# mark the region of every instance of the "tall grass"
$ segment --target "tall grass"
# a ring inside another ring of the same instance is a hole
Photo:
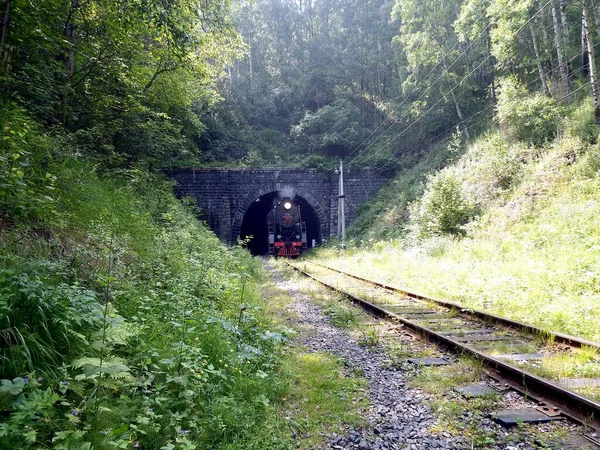
[[[0,141],[0,162],[17,175],[2,178],[4,208],[0,232],[0,447],[22,449],[48,447],[80,449],[137,448],[154,449],[241,448],[270,413],[269,406],[282,392],[279,372],[281,345],[288,337],[270,325],[253,284],[261,275],[260,263],[238,248],[226,248],[197,218],[197,210],[174,199],[170,184],[160,176],[134,170],[101,175],[87,162],[72,156],[59,145],[61,139],[41,134],[19,111],[4,132],[20,128],[26,142]],[[18,159],[26,162],[22,169],[12,170]],[[44,146],[32,145],[43,140]]]
[[[426,237],[406,233],[408,217],[394,221],[403,239],[373,241],[369,247],[351,249],[342,255],[335,249],[322,250],[318,256],[332,263],[354,268],[364,275],[386,280],[432,295],[457,301],[469,307],[479,308],[534,324],[548,330],[565,332],[600,342],[600,275],[597,269],[600,258],[600,230],[598,219],[600,215],[600,148],[597,143],[598,130],[592,130],[582,121],[590,118],[581,112],[589,110],[588,101],[574,107],[560,127],[557,139],[543,147],[531,147],[519,142],[507,140],[501,132],[491,132],[470,143],[463,155],[445,169],[459,183],[461,195],[478,208],[478,217],[464,225],[464,238],[442,233],[434,233]],[[388,236],[387,230],[381,228],[386,219],[384,213],[382,222],[371,216],[371,235]],[[416,173],[423,173],[423,167],[415,167]],[[431,167],[431,176],[436,177],[435,167]]]

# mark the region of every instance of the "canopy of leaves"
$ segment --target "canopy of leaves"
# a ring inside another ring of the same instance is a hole
[[[2,57],[0,61],[0,87],[3,95],[23,105],[41,122],[49,127],[61,126],[70,133],[71,143],[107,167],[163,163],[167,159],[200,152],[195,143],[204,130],[202,119],[192,108],[196,103],[209,104],[215,101],[216,91],[211,86],[226,65],[243,51],[242,41],[227,19],[231,1],[213,1],[185,0],[174,2],[158,0],[126,0],[117,2],[105,0],[73,1],[31,1],[5,2],[7,19],[2,31]]]
[[[360,139],[364,137],[365,131],[360,124],[360,109],[347,100],[340,99],[329,105],[325,106],[314,113],[308,112],[300,122],[292,128],[291,134],[299,148],[304,148],[310,152],[342,157],[347,155],[350,151],[360,143]]]

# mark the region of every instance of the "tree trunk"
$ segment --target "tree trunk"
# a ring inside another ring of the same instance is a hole
[[[76,34],[77,28],[76,21],[76,17],[81,7],[78,0],[71,0],[69,12],[64,24],[63,33],[65,45],[57,59],[63,63],[65,72],[58,75],[58,79],[63,83],[61,95],[62,121],[64,126],[68,126],[68,113],[70,92],[72,88],[71,85],[75,71],[76,39]]]
[[[8,75],[8,68],[9,52],[5,45],[6,38],[8,34],[9,30],[10,22],[10,14],[11,0],[0,0],[0,4],[2,9],[2,19],[0,27],[0,74],[4,76]]]
[[[600,126],[600,104],[597,81],[597,75],[595,61],[595,54],[593,42],[589,29],[588,21],[589,15],[589,0],[583,0],[582,20],[587,46],[589,61],[590,82],[592,87],[592,92],[594,104],[594,115],[596,124]]]
[[[563,45],[563,50],[565,54],[568,54],[569,48],[569,29],[567,17],[566,6],[566,0],[560,0],[560,8],[561,26]],[[572,78],[573,73],[570,59],[566,59],[565,62],[567,74],[567,82]]]
[[[71,0],[69,14],[65,22],[63,33],[67,47],[63,49],[63,54],[61,58],[63,61],[65,66],[67,78],[67,83],[71,82],[75,71],[76,35],[77,26],[75,22],[75,18],[80,8],[78,0]]]
[[[460,121],[460,125],[464,135],[466,139],[470,139],[470,135],[463,116],[462,111],[458,103],[456,96],[454,92],[454,88],[448,82],[450,93],[458,116]],[[445,58],[442,58],[444,70],[448,75],[448,71],[446,63]]]
[[[539,48],[532,22],[529,22],[529,27],[532,39],[534,49],[538,71],[543,90],[545,95],[550,97],[550,92],[547,85],[545,72],[542,63],[540,55]]]
[[[554,28],[555,39],[555,43],[557,50],[559,69],[562,84],[567,91],[568,89],[568,79],[567,70],[564,58],[563,47],[563,36],[560,23],[559,22],[556,10],[556,0],[552,0],[551,4],[551,8]]]
[[[10,20],[10,8],[11,4],[10,0],[0,0],[0,5],[2,12],[2,19],[0,27],[0,49],[4,49],[5,40],[8,33],[8,29]]]
[[[542,17],[542,25],[541,30],[542,28],[543,44],[543,50],[544,56],[548,64],[549,70],[552,70],[553,64],[551,51],[552,43],[548,33],[547,26],[548,17],[546,8],[544,8],[541,15]],[[539,5],[540,7],[539,2],[535,2]]]
[[[585,30],[584,16],[582,13],[581,34],[581,57],[582,77],[585,81],[589,74],[589,57],[587,47],[587,40]]]
[[[464,135],[466,139],[470,139],[470,135],[463,116],[462,111],[457,101],[453,88],[450,90],[457,114],[460,120],[460,124]]]
[[[568,46],[568,24],[566,10],[566,1],[564,0],[560,0],[560,12],[562,29],[563,45],[565,50],[567,50]]]

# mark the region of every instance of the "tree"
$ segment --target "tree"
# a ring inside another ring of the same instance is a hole
[[[195,122],[190,107],[193,101],[207,101],[208,97],[198,91],[208,92],[214,80],[242,49],[241,40],[226,18],[231,1],[183,0],[176,2],[125,0],[118,2],[107,0],[90,0],[83,2],[75,0],[40,0],[35,2],[17,2],[11,8],[9,25],[2,27],[1,44],[2,61],[11,61],[3,65],[4,76],[0,81],[0,86],[4,95],[24,105],[41,121],[49,126],[62,125],[75,140],[77,145],[109,164],[134,164],[138,161],[149,161],[166,155],[165,151],[158,153],[149,150],[154,142],[166,133],[177,145],[169,150],[175,154],[191,149],[194,142],[181,134]],[[152,94],[161,81],[168,78],[171,83],[177,83],[176,101],[164,96],[159,98]],[[137,142],[147,150],[140,152],[127,147],[130,141]],[[6,12],[11,4],[7,1],[3,3]]]
[[[595,62],[595,52],[592,37],[589,28],[589,5],[588,0],[583,0],[582,15],[582,20],[583,34],[585,38],[585,42],[589,64],[590,81],[594,103],[594,108],[595,124],[600,125],[600,104],[597,80],[597,74]]]

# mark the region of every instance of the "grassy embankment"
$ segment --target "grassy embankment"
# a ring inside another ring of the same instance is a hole
[[[464,146],[459,153],[454,146],[437,149],[417,164],[402,171],[398,176],[363,213],[352,233],[351,248],[344,254],[333,248],[321,250],[318,255],[323,261],[344,267],[352,267],[357,273],[391,282],[434,296],[457,301],[468,307],[479,308],[536,325],[547,330],[560,331],[590,339],[600,341],[600,148],[597,143],[598,131],[589,121],[592,116],[589,103],[561,111],[567,116],[560,121],[556,138],[544,144],[534,144],[510,137],[510,123],[501,130],[492,130]],[[439,171],[439,162],[445,160],[447,166]]]
[[[311,423],[321,426],[317,404],[327,395],[348,397],[335,407],[346,411],[353,396],[344,394],[356,383],[335,375],[338,363],[325,357],[283,354],[289,330],[276,324],[257,288],[262,279],[261,263],[239,248],[227,248],[196,218],[194,209],[175,200],[170,185],[162,177],[138,170],[101,173],[67,144],[67,136],[44,133],[23,109],[3,103],[0,119],[0,395],[0,447],[26,449],[52,448],[76,450],[126,448],[159,449],[292,449],[305,424],[302,420],[286,419],[281,414],[285,398],[292,398]]]

